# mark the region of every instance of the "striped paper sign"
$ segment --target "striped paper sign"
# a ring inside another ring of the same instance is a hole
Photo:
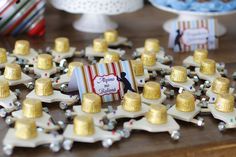
[[[123,96],[128,90],[133,91],[137,91],[137,87],[136,85],[135,78],[131,64],[131,61],[120,61],[118,62],[111,63],[105,64],[107,63],[101,63],[90,65],[85,65],[74,70],[70,81],[68,86],[68,90],[70,91],[74,91],[78,90],[80,99],[82,99],[82,96],[84,93],[93,92],[101,96],[103,102],[109,102],[113,101],[120,100]]]
[[[170,34],[169,43],[169,48],[174,48],[172,49],[176,52],[184,52],[193,51],[198,48],[203,49],[216,49],[218,46],[218,41],[216,37],[216,26],[217,28],[216,21],[213,19],[209,19],[207,20],[203,20],[183,21],[179,21],[173,24],[173,26],[172,30]]]
[[[32,36],[41,36],[45,34],[45,23],[44,14],[45,10],[46,0],[0,0],[0,34],[3,35],[12,35],[14,36],[25,32]]]

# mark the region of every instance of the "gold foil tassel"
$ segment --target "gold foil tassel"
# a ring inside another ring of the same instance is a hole
[[[4,72],[4,77],[9,80],[17,80],[21,79],[21,68],[19,64],[13,63],[11,64],[6,64]]]
[[[108,46],[107,42],[103,39],[94,39],[93,44],[93,48],[94,52],[103,53],[108,51]]]
[[[176,109],[183,112],[191,112],[195,110],[195,99],[192,93],[188,92],[189,91],[185,91],[182,93],[177,95],[176,102]]]
[[[141,60],[144,66],[154,66],[156,63],[156,54],[152,52],[143,52],[141,56]]]
[[[36,124],[34,120],[30,119],[18,119],[17,121],[16,119],[15,126],[15,136],[20,139],[27,140],[32,139],[36,137],[37,137],[37,135]]]
[[[143,91],[143,97],[147,99],[159,99],[161,96],[161,88],[160,84],[156,82],[151,81],[146,83],[145,83]]]
[[[181,83],[183,83],[187,81],[187,69],[185,67],[179,66],[175,66],[173,67],[172,68],[170,79],[174,82]]]
[[[131,62],[135,76],[143,76],[144,74],[144,67],[142,61],[138,60],[132,60]]]
[[[147,121],[151,123],[152,124],[163,124],[167,123],[167,110],[165,106],[160,104],[156,105],[151,105],[149,110],[146,114],[146,117]]]
[[[101,112],[101,97],[98,95],[94,93],[85,93],[84,95],[83,93],[82,106],[82,111],[88,113],[97,113]]]
[[[15,42],[15,47],[13,51],[14,54],[16,55],[20,55],[25,56],[30,54],[30,45],[29,41],[25,40],[19,40]]]
[[[94,134],[95,133],[95,129],[94,125],[93,118],[87,115],[88,116],[84,115],[79,115],[81,116],[76,116],[74,119],[74,132],[76,135],[83,136],[90,136]]]
[[[122,107],[125,111],[132,112],[137,112],[141,110],[141,97],[138,93],[132,92],[127,92],[124,96],[124,98],[122,102]]]
[[[104,34],[104,38],[108,44],[117,42],[118,38],[118,32],[115,30],[108,30],[110,31],[106,31]]]
[[[50,78],[40,78],[36,80],[35,83],[35,94],[39,96],[48,96],[53,94],[53,91],[52,82]]]
[[[42,111],[42,102],[40,100],[36,99],[34,99],[26,98],[23,102],[22,110],[24,117],[29,118],[37,118],[42,117],[43,112]]]

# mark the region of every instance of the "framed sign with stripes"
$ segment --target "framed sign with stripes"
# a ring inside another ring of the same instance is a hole
[[[216,37],[216,33],[217,27],[215,19],[207,19],[205,20],[184,21],[179,21],[173,24],[172,32],[170,33],[169,44],[169,48],[174,48],[172,49],[176,52],[184,52],[193,51],[198,48],[203,49],[207,49],[211,50],[212,49],[216,49],[218,46],[218,41]]]
[[[113,101],[120,100],[127,91],[134,91],[134,92],[138,90],[136,85],[135,78],[131,64],[131,61],[126,60],[128,61],[122,61],[111,63],[105,64],[107,63],[99,63],[91,65],[85,65],[74,70],[70,81],[68,86],[68,90],[70,91],[74,91],[78,90],[80,99],[82,99],[82,95],[85,93],[92,92],[97,94],[101,96],[103,102],[109,102]]]
[[[0,0],[0,34],[3,35],[11,35],[15,36],[22,33],[26,33],[31,36],[41,36],[45,34],[45,23],[44,14],[45,10],[46,0]]]

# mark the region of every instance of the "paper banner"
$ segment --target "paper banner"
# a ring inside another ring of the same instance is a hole
[[[169,48],[174,48],[172,49],[176,52],[184,52],[193,51],[198,48],[203,49],[216,49],[218,46],[218,41],[216,37],[216,21],[213,19],[209,19],[207,20],[203,20],[183,21],[179,21],[174,24],[172,30],[170,34],[169,43]]]
[[[120,100],[123,96],[128,90],[133,91],[137,91],[137,87],[136,85],[135,78],[131,64],[131,61],[120,61],[118,62],[111,63],[107,64],[105,63],[101,63],[90,65],[86,65],[79,68],[76,68],[73,72],[71,79],[68,86],[68,90],[70,91],[74,91],[78,90],[80,99],[82,99],[82,96],[84,93],[93,92],[101,96],[102,96],[102,101],[105,102],[109,102],[113,101]]]

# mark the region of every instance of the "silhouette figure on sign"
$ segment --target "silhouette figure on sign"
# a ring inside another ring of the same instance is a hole
[[[126,77],[125,78],[126,74],[125,72],[121,72],[120,76],[121,74],[121,77],[116,76],[118,77],[117,78],[118,81],[123,83],[124,87],[124,93],[128,93],[126,92],[129,91],[129,90],[133,92],[135,92],[134,88],[133,90],[131,84],[127,78]]]
[[[180,51],[182,51],[182,49],[180,41],[183,35],[183,33],[181,33],[179,29],[176,31],[177,33],[175,40],[174,46],[178,45],[176,46],[178,46]]]

